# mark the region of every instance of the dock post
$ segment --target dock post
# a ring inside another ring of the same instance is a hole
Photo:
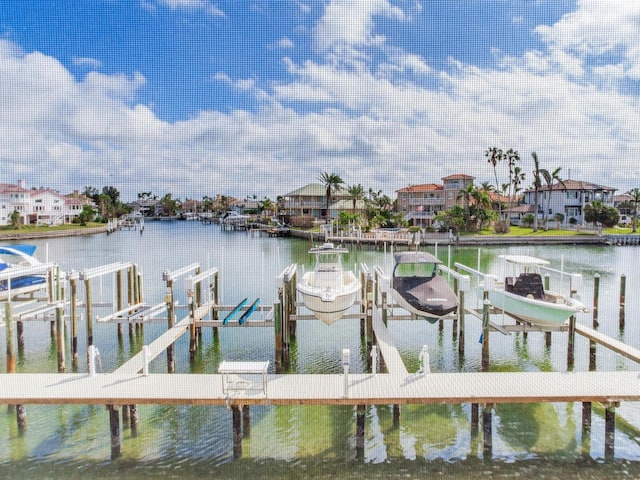
[[[599,296],[600,275],[596,272],[594,275],[594,284],[593,305],[592,328],[597,331],[599,325],[598,318]],[[590,339],[589,344],[590,355],[589,358],[589,371],[596,371],[596,342]]]
[[[356,458],[360,460],[364,459],[365,441],[365,414],[366,410],[365,405],[357,405],[356,420]]]
[[[274,319],[275,351],[275,360],[276,372],[279,373],[282,371],[283,358],[282,337],[282,305],[280,301],[276,300],[273,305]]]
[[[399,427],[400,413],[400,405],[398,404],[393,404],[392,409],[392,420],[393,428],[397,428]]]
[[[367,353],[369,354],[371,350],[373,343],[372,310],[373,304],[373,276],[370,272],[367,276],[366,283],[365,297],[366,303],[366,335]]]
[[[489,460],[492,454],[492,412],[493,404],[486,404],[483,408],[483,442],[484,446],[483,453],[483,457],[488,460]]]
[[[27,416],[26,409],[24,405],[16,405],[16,415],[18,430],[19,434],[21,435],[25,433],[27,429]]]
[[[129,405],[123,405],[122,408],[122,420],[123,430],[130,428],[130,410]]]
[[[551,347],[552,333],[551,331],[547,331],[546,333],[545,331],[545,346],[548,350]],[[544,289],[545,291],[550,289],[550,274],[546,273],[544,277]]]
[[[470,422],[471,428],[471,434],[472,438],[477,436],[479,429],[479,404],[473,403],[471,406],[471,418]]]
[[[250,419],[250,409],[249,405],[242,405],[242,426],[243,438],[249,438],[251,430]]]
[[[190,336],[189,352],[190,354],[190,361],[194,362],[197,349],[196,324],[195,315],[196,305],[195,303],[194,292],[190,287],[188,290],[188,301],[190,321],[190,330],[189,328]]]
[[[361,300],[360,313],[361,313],[360,324],[360,335],[361,339],[365,337],[366,333],[366,321],[367,287],[367,279],[363,270],[360,275],[360,281],[361,289],[360,287],[361,297],[360,295]]]
[[[482,372],[489,372],[489,307],[490,303],[488,299],[488,292],[486,289],[484,293],[483,308],[483,312],[482,319],[483,323],[482,336],[482,362]]]
[[[167,307],[167,327],[169,331],[175,325],[175,313],[174,309],[175,305],[174,301],[173,280],[165,271],[166,289],[164,300]],[[167,347],[166,351],[167,359],[167,365],[168,373],[175,373],[175,368],[174,343],[170,343]]]
[[[85,287],[85,299],[87,322],[87,348],[93,344],[93,319],[92,304],[92,300],[91,279],[84,279]]]
[[[606,408],[605,413],[605,437],[604,441],[605,451],[605,458],[609,459],[613,458],[614,454],[615,441],[615,411],[617,403],[605,405]]]
[[[136,404],[133,404],[129,405],[129,411],[130,423],[131,433],[133,437],[137,436],[138,432],[139,420],[138,416],[137,405]]]
[[[78,340],[77,317],[77,279],[73,274],[70,281],[71,297],[71,304],[70,308],[71,316],[71,342],[72,364],[74,371],[77,370],[78,356]]]
[[[576,321],[576,316],[572,315],[569,319],[568,326],[568,341],[567,364],[567,368],[570,372],[574,369],[575,361],[575,339],[576,331],[575,327]],[[577,275],[571,275],[570,280],[570,297],[573,298],[577,295],[576,287],[574,283],[574,279]]]
[[[216,271],[214,275],[212,289],[214,304],[217,307],[219,304],[219,283],[218,272]],[[213,307],[212,312],[212,317],[214,321],[219,320],[219,313],[217,309]],[[219,327],[214,325],[213,330],[213,335],[215,340],[218,336],[219,332]]]
[[[127,305],[131,305],[134,303],[133,292],[133,271],[131,267],[127,267]],[[131,342],[134,338],[134,325],[130,322],[128,326],[128,331]]]
[[[590,456],[590,438],[591,434],[592,412],[592,402],[582,402],[582,420],[581,424],[582,434],[582,451],[585,456]]]
[[[620,280],[620,293],[619,302],[620,306],[619,317],[619,328],[622,330],[625,326],[625,306],[626,284],[626,275],[622,273]]]
[[[459,359],[462,359],[464,355],[465,345],[465,292],[461,291],[459,294],[459,303],[457,315],[459,320],[458,323],[458,349]]]
[[[242,457],[242,441],[241,418],[241,413],[239,407],[236,405],[231,406],[232,416],[232,433],[233,453],[233,457],[236,459]]]
[[[196,307],[200,307],[202,304],[202,286],[200,281],[195,284],[195,301]],[[198,326],[195,330],[199,340],[203,339],[202,338],[202,327]],[[201,272],[201,268],[199,265],[194,272],[195,275],[199,275]],[[197,342],[200,343],[202,342]]]
[[[288,283],[289,292],[288,299],[288,309],[289,313],[288,324],[289,326],[287,330],[288,334],[287,339],[287,351],[288,353],[289,341],[290,337],[296,338],[297,326],[297,320],[292,320],[291,315],[297,315],[296,297],[297,293],[296,287],[297,281],[297,269],[294,271],[290,280]]]
[[[6,328],[6,373],[15,373],[16,369],[16,351],[13,324],[13,310],[11,301],[10,297],[4,305]]]
[[[122,270],[118,270],[116,273],[116,291],[117,311],[121,311],[123,308],[123,290],[122,292],[123,285],[123,281]],[[119,339],[123,337],[123,325],[120,321],[117,325],[117,335]]]
[[[457,338],[458,334],[458,316],[457,311],[453,318],[452,325],[452,339],[454,343]],[[460,294],[459,282],[457,278],[454,278],[453,282],[454,292],[455,292],[458,299],[458,306],[460,302],[459,298]]]
[[[62,300],[63,302],[62,288],[60,274],[60,267],[56,266],[55,283],[56,281],[55,290],[55,301],[59,302],[56,307],[55,313],[56,317],[56,342],[57,350],[58,372],[63,373],[66,369],[65,360],[65,351],[64,330],[63,307]]]
[[[112,405],[108,405],[107,408],[109,412],[110,422],[111,455],[111,459],[114,460],[118,458],[121,454],[120,431],[120,427],[119,416],[118,411],[116,406]]]

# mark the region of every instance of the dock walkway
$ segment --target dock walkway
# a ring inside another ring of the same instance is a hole
[[[404,375],[382,374],[351,374],[348,378],[348,390],[345,395],[343,374],[289,374],[267,375],[267,394],[260,390],[235,390],[231,396],[223,392],[221,374],[152,374],[147,376],[126,374],[0,374],[0,404],[58,404],[113,405],[149,404],[154,405],[374,405],[389,404],[451,404],[474,403],[485,404],[553,402],[600,402],[607,406],[622,401],[640,401],[640,380],[638,372],[618,371],[614,372],[589,372],[445,373]]]

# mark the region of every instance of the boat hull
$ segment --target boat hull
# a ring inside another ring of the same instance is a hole
[[[345,271],[340,273],[341,277],[341,281],[332,285],[323,285],[316,276],[316,272],[309,272],[304,275],[302,281],[298,283],[297,288],[302,297],[305,307],[311,311],[320,320],[327,324],[331,324],[342,317],[351,306],[355,303],[356,297],[360,289],[360,283],[352,272]]]
[[[500,289],[488,291],[488,297],[489,301],[494,307],[511,315],[519,320],[523,320],[535,325],[552,327],[563,325],[573,315],[585,310],[585,308],[579,301],[572,299],[566,299],[566,302],[560,303],[554,303],[542,300],[520,296]]]

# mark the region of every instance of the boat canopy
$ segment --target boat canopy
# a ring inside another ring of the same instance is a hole
[[[399,252],[394,254],[395,264],[410,264],[423,263],[440,264],[441,262],[437,257],[429,253],[425,252]]]
[[[515,264],[526,266],[542,266],[547,265],[550,263],[543,259],[525,255],[500,255],[499,257],[510,263]]]
[[[312,254],[345,254],[349,252],[346,248],[337,247],[332,243],[325,243],[319,247],[315,247],[311,248],[308,252]]]
[[[35,245],[21,244],[16,244],[14,245],[0,246],[0,254],[5,255],[32,256],[35,252],[37,247]]]

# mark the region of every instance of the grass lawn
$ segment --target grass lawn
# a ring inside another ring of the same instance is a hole
[[[87,229],[104,226],[104,223],[91,222],[84,226],[77,224],[68,224],[52,226],[40,225],[39,226],[33,225],[22,225],[18,228],[14,228],[11,226],[0,226],[0,234],[34,234],[55,231],[59,231],[83,229]]]

